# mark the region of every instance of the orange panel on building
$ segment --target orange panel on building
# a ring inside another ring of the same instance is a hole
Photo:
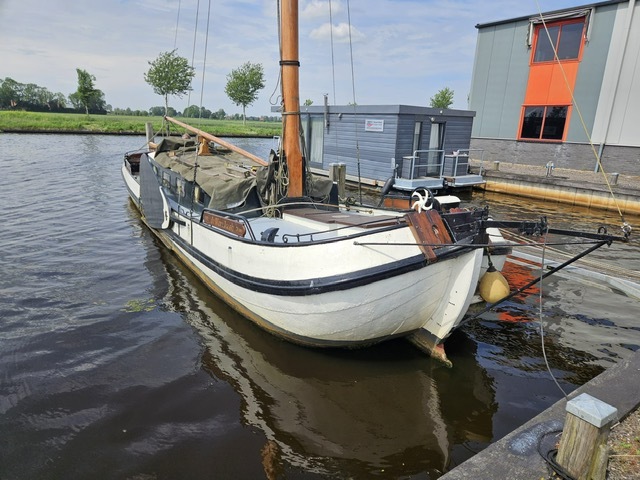
[[[563,62],[562,67],[556,63],[546,63],[531,66],[529,76],[525,98],[525,105],[570,105],[572,101],[571,91],[575,88],[575,84],[578,70],[579,62]],[[566,77],[566,81],[561,69],[563,67]]]

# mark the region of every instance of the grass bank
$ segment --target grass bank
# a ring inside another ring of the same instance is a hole
[[[145,134],[145,124],[151,121],[154,131],[159,131],[162,127],[163,121],[162,117],[119,116],[113,115],[95,115],[56,113],[49,113],[14,111],[0,111],[0,131],[9,132],[77,133],[132,134]],[[234,136],[271,137],[275,135],[281,135],[281,124],[276,122],[267,122],[247,121],[245,126],[241,121],[230,120],[196,119],[179,118],[184,122],[217,136]]]

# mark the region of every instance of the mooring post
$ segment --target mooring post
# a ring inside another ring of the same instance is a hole
[[[329,176],[330,180],[338,185],[338,194],[340,198],[345,198],[346,182],[346,164],[342,163],[331,163],[330,165]]]
[[[573,477],[577,480],[594,480],[605,479],[608,452],[606,446],[611,426],[617,418],[617,409],[610,405],[587,394],[582,394],[568,402],[566,408],[567,414],[557,454],[557,463]]]
[[[145,129],[147,142],[152,142],[154,138],[153,128],[151,122],[146,122],[145,125]]]

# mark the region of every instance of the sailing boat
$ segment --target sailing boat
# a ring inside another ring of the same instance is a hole
[[[267,162],[209,134],[167,117],[168,121],[195,134],[196,138],[164,138],[148,152],[125,155],[122,173],[130,195],[148,226],[207,286],[240,313],[268,331],[295,343],[315,347],[361,347],[397,337],[408,337],[415,345],[449,365],[442,342],[459,326],[471,302],[481,274],[484,247],[488,246],[488,210],[453,209],[439,212],[431,194],[416,199],[413,209],[403,211],[339,205],[336,186],[327,180],[313,177],[307,168],[300,141],[299,63],[298,50],[298,8],[296,0],[281,3],[281,56],[283,108],[283,139],[278,152],[272,151]]]

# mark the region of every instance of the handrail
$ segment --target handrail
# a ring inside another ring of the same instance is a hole
[[[444,150],[440,149],[429,149],[427,150],[415,150],[410,158],[411,158],[410,176],[409,179],[413,180],[417,169],[421,167],[438,166],[439,168],[438,177],[442,177]],[[438,155],[437,161],[435,164],[417,165],[415,164],[421,153],[434,154],[434,153]],[[430,176],[429,174],[424,176]]]

